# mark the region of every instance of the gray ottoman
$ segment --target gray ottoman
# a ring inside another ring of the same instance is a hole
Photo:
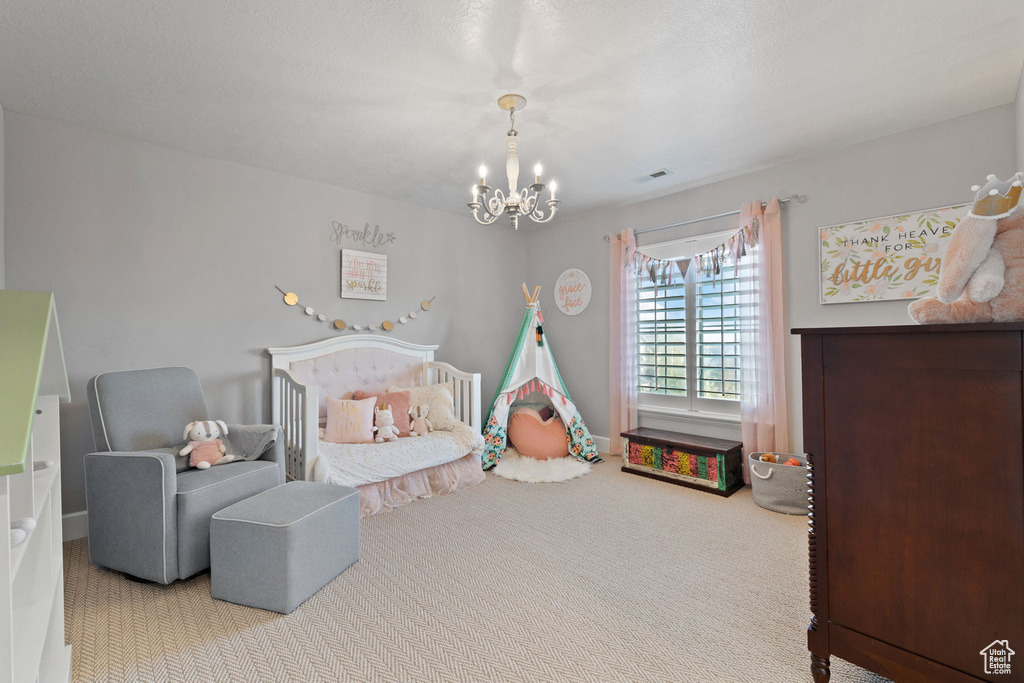
[[[210,533],[211,593],[213,598],[244,605],[288,614],[359,559],[360,494],[356,489],[306,481],[294,481],[265,491],[221,510],[212,516]]]

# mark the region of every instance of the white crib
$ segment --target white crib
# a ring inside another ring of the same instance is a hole
[[[334,337],[295,347],[270,348],[273,421],[282,426],[286,447],[286,471],[289,479],[310,480],[317,455],[319,425],[326,416],[325,397],[348,398],[355,389],[378,393],[390,386],[420,386],[454,381],[455,417],[479,432],[481,426],[480,374],[461,371],[446,363],[434,361],[434,353],[439,346],[414,344],[390,337],[355,334]]]

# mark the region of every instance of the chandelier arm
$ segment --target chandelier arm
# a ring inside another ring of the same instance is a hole
[[[543,213],[539,208],[530,214],[530,219],[537,223],[545,223],[550,221],[554,216],[557,210],[557,206],[560,200],[548,200],[547,203],[549,207],[549,211],[546,216]]]
[[[485,210],[483,218],[478,215],[478,209],[474,207],[473,212],[473,216],[475,220],[479,223],[483,225],[488,225],[494,223],[500,216],[492,214]]]
[[[524,188],[521,203],[522,209],[524,214],[529,215],[533,214],[533,213],[537,207],[539,197],[535,194],[530,194],[527,188]]]
[[[496,189],[487,201],[487,208],[490,213],[496,215],[504,214],[507,203],[505,195],[500,189]]]

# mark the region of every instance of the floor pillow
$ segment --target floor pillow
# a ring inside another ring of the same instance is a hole
[[[542,420],[538,411],[528,408],[521,408],[510,416],[507,431],[507,436],[519,453],[526,457],[542,460],[562,457],[568,455],[568,442],[565,428],[560,418],[556,415],[546,420]]]

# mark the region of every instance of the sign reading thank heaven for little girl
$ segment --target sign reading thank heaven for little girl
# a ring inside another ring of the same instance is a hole
[[[823,228],[819,228],[820,280],[821,304],[919,298],[933,296],[937,287],[941,260],[956,225],[970,211],[971,205],[967,204]]]
[[[341,298],[387,300],[387,255],[347,249],[341,249]]]

